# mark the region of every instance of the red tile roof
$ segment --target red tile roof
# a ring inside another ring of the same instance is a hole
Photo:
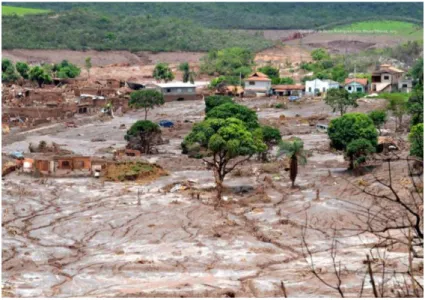
[[[349,78],[345,79],[345,85],[350,84],[350,83],[355,82],[361,84],[361,85],[366,86],[368,82],[369,81],[365,78]]]

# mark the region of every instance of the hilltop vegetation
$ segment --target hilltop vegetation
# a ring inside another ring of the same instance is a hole
[[[192,3],[81,3],[46,3],[14,3],[10,5],[36,8],[49,9],[57,12],[66,11],[77,8],[120,17],[148,15],[154,17],[171,17],[184,18],[207,27],[216,28],[239,29],[312,29],[320,27],[332,28],[336,25],[349,24],[355,22],[369,20],[383,20],[387,19],[413,22],[422,24],[423,14],[423,3],[300,3]]]
[[[42,15],[28,15],[23,17],[15,16],[3,16],[3,28],[2,33],[3,49],[23,48],[28,49],[60,49],[83,50],[92,49],[96,50],[165,51],[206,51],[219,48],[238,47],[256,51],[272,46],[272,42],[266,40],[262,37],[243,33],[235,33],[231,31],[205,28],[190,21],[172,18],[154,18],[150,16],[133,16],[129,17],[107,16],[84,10],[74,10],[62,13],[53,18]]]
[[[417,24],[409,22],[396,21],[390,20],[381,20],[379,21],[370,21],[358,22],[343,26],[339,26],[335,28],[335,31],[352,32],[358,34],[358,33],[365,34],[383,34],[400,35],[414,37],[418,39],[423,39],[423,28]]]
[[[3,16],[7,15],[11,15],[15,14],[21,16],[29,14],[43,14],[48,13],[51,11],[49,10],[39,9],[27,8],[23,7],[7,6],[2,6],[2,14]]]

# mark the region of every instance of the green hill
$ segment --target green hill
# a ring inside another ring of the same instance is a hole
[[[126,17],[101,15],[90,11],[80,10],[75,10],[56,14],[54,18],[48,15],[2,16],[2,41],[3,49],[14,49],[18,48],[33,49],[109,50],[152,51],[205,51],[237,46],[254,51],[258,51],[273,45],[271,41],[266,40],[261,36],[227,30],[205,28],[193,22],[172,18],[156,18],[149,16],[134,16]]]
[[[113,16],[133,16],[150,15],[154,17],[173,17],[191,20],[205,27],[235,29],[311,29],[330,26],[348,24],[359,21],[388,19],[413,22],[422,24],[423,16],[423,3],[400,3],[383,2],[345,3],[328,3],[324,2],[318,3],[298,3],[294,2],[280,3],[272,2],[266,3],[180,3],[113,3],[84,3],[80,2],[54,3],[27,3],[23,2],[10,5],[46,9],[50,9],[57,12],[75,9],[83,9]]]

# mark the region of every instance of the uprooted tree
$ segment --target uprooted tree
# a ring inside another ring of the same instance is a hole
[[[140,150],[142,153],[149,154],[152,152],[153,145],[154,146],[162,143],[161,135],[161,131],[159,125],[147,120],[142,121],[138,121],[134,124],[130,128],[124,138],[128,141],[127,148],[129,149]]]
[[[348,113],[341,117],[335,119],[331,121],[328,130],[328,134],[331,141],[331,146],[338,150],[343,150],[350,162],[350,170],[356,166],[355,162],[364,162],[368,154],[372,152],[375,148],[376,150],[378,133],[372,120],[366,115],[362,113]]]
[[[182,144],[183,153],[192,157],[201,158],[209,167],[213,169],[217,192],[217,200],[216,205],[220,206],[223,190],[223,182],[226,175],[236,168],[235,167],[248,160],[255,154],[265,151],[266,146],[260,138],[250,132],[244,122],[236,118],[219,119],[217,118],[208,118],[202,122],[194,125],[193,129],[185,138]]]
[[[145,111],[145,120],[147,120],[147,115],[149,110],[155,108],[153,107],[159,106],[164,104],[164,99],[163,94],[158,91],[149,89],[145,90],[141,90],[132,92],[130,96],[129,106],[136,109],[143,108]]]

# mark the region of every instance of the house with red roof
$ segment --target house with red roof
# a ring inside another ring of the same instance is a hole
[[[352,93],[357,92],[366,93],[368,89],[368,80],[365,78],[347,78],[345,81],[344,87],[347,91],[348,93]]]

